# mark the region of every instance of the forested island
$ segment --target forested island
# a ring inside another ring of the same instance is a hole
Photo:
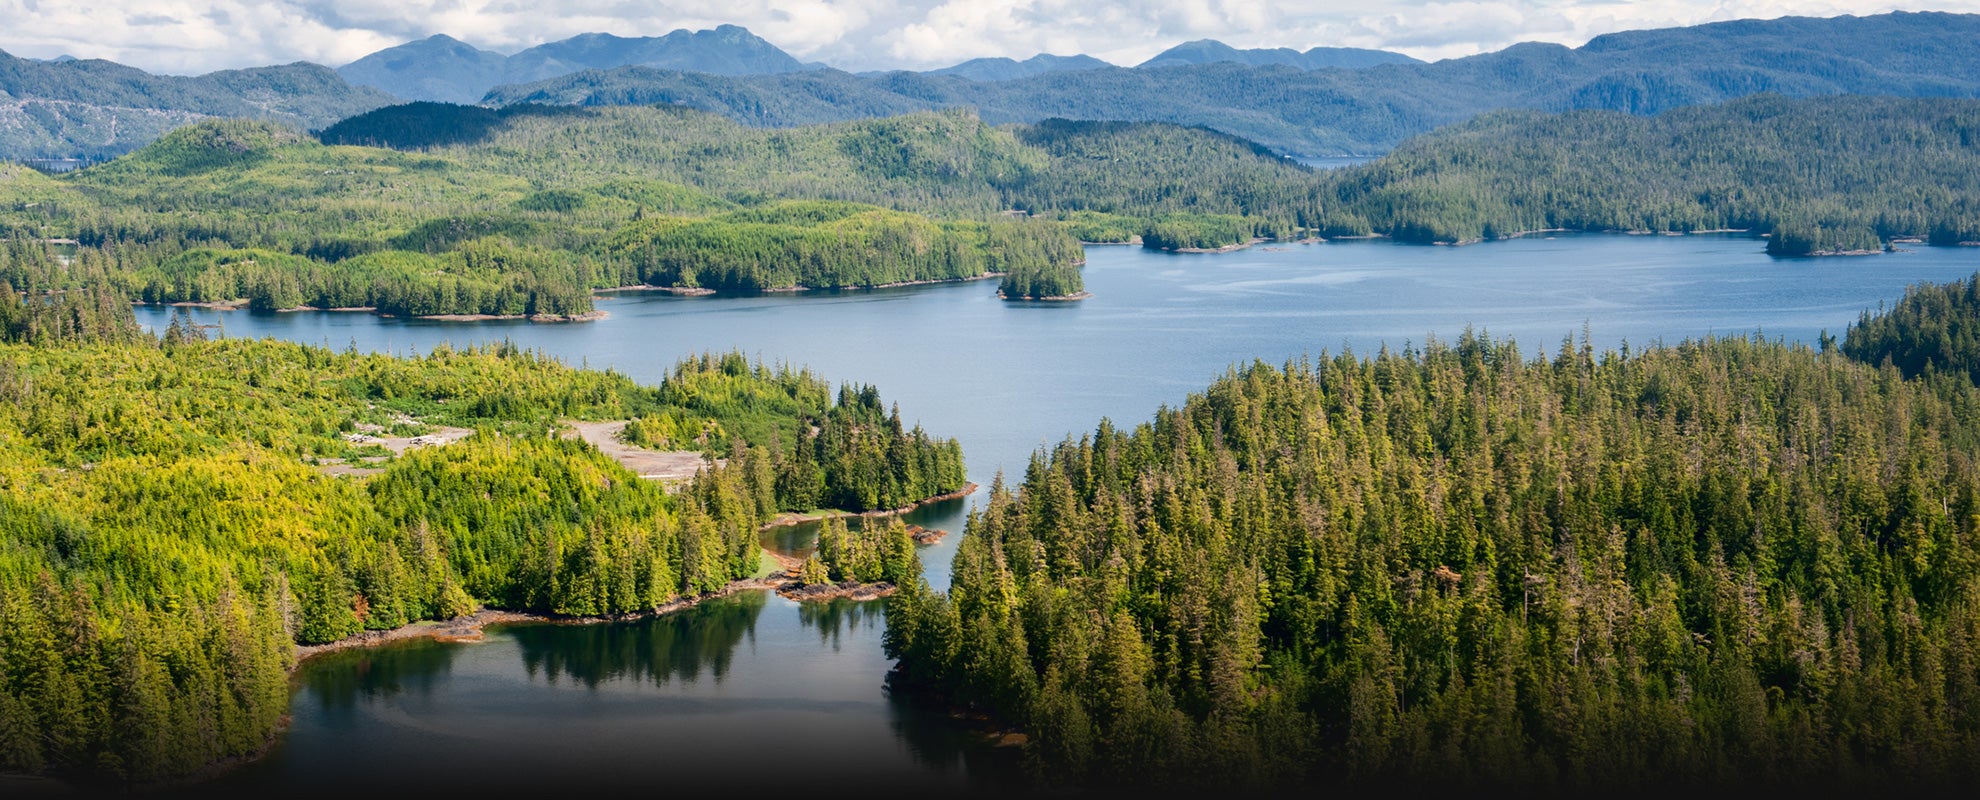
[[[930,180],[930,165],[887,166],[899,147],[854,148],[862,130],[805,132],[820,161],[791,171],[774,165],[769,151],[748,150],[728,163],[730,174],[692,187],[683,165],[713,170],[696,152],[720,146],[734,124],[702,125],[671,110],[639,109],[623,113],[555,112],[507,115],[530,123],[488,142],[415,152],[326,144],[274,125],[233,121],[190,125],[127,157],[64,176],[44,176],[19,167],[0,172],[0,222],[12,239],[76,242],[75,266],[19,247],[0,271],[19,290],[52,291],[83,285],[78,275],[95,270],[135,300],[257,309],[359,309],[397,316],[589,318],[594,290],[636,286],[732,292],[859,288],[1077,270],[1078,242],[1057,226],[997,213],[999,205],[938,188],[934,205],[918,203],[909,185]],[[930,147],[949,148],[950,125],[895,120]],[[463,109],[444,109],[438,126],[456,135],[473,128]],[[405,129],[403,109],[387,109],[382,126]],[[333,142],[359,125],[349,120],[324,134]],[[535,142],[534,136],[576,137],[578,145]],[[875,172],[900,170],[891,182]]]
[[[684,360],[658,387],[641,386],[616,373],[579,369],[509,346],[466,351],[440,347],[417,359],[363,354],[272,341],[207,340],[198,327],[174,323],[162,338],[138,332],[128,303],[101,289],[48,298],[0,294],[0,769],[48,773],[93,786],[147,785],[265,750],[284,718],[296,648],[492,608],[578,618],[615,618],[681,604],[760,573],[758,528],[775,514],[831,505],[850,512],[892,508],[964,486],[960,449],[903,423],[870,386],[833,387],[806,371],[768,368],[733,353]],[[555,435],[567,419],[636,419],[643,444],[703,452],[712,465],[675,491],[641,479],[582,441]],[[470,430],[467,437],[394,455],[353,434],[367,429],[417,433],[444,425]],[[831,557],[835,574],[869,575],[870,550],[852,546]],[[361,458],[378,466],[370,477],[338,477],[330,465]],[[900,555],[890,550],[880,574],[898,579]]]
[[[1124,787],[1332,785],[1655,791],[1690,789],[1945,790],[1971,785],[1980,753],[1980,480],[1971,335],[1945,335],[1923,310],[1951,313],[1964,331],[1980,314],[1973,283],[1916,289],[1888,316],[1865,316],[1838,349],[1732,337],[1604,354],[1568,339],[1553,356],[1528,360],[1514,344],[1473,334],[1416,348],[1240,366],[1189,400],[1129,429],[1109,424],[1036,454],[1017,485],[998,484],[970,522],[945,595],[911,583],[890,600],[887,651],[901,660],[891,682],[990,714],[1029,733],[1036,764],[1051,781]]]
[[[131,155],[61,177],[0,166],[0,224],[9,239],[0,277],[22,292],[67,291],[100,279],[135,300],[257,309],[358,309],[399,316],[589,318],[594,290],[628,287],[731,293],[857,288],[1000,277],[999,292],[1010,299],[1083,297],[1078,242],[1118,242],[1179,251],[1220,251],[1267,239],[1384,235],[1411,242],[1461,243],[1543,231],[1748,232],[1778,255],[1879,252],[1909,240],[1946,246],[1980,241],[1980,212],[1969,198],[1980,183],[1980,100],[1853,97],[1793,99],[1765,96],[1643,117],[1611,112],[1500,112],[1416,139],[1372,164],[1323,174],[1232,136],[1166,124],[1047,121],[1033,126],[993,127],[962,111],[784,129],[752,129],[710,114],[670,108],[483,108],[421,103],[390,107],[339,122],[314,139],[268,123],[210,122],[184,128]],[[74,242],[70,256],[34,243]]]

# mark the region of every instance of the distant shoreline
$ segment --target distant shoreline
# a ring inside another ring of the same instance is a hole
[[[1071,295],[1044,296],[1024,295],[1011,296],[999,291],[997,295],[999,299],[1009,301],[1052,302],[1068,302],[1084,300],[1093,296],[1091,292],[1082,291]]]

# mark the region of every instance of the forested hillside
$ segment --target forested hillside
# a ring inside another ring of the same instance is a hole
[[[1319,155],[1384,152],[1413,135],[1497,109],[1601,109],[1646,113],[1769,92],[1792,96],[1870,94],[1980,97],[1980,55],[1969,45],[1980,36],[1980,15],[1900,12],[1878,16],[1749,20],[1604,35],[1577,49],[1532,42],[1481,55],[1426,64],[1388,64],[1359,69],[1306,70],[1284,65],[1251,66],[1229,62],[1144,69],[1113,68],[1049,73],[1012,80],[979,83],[956,76],[897,72],[863,76],[828,70],[780,75],[718,76],[633,67],[589,72],[492,90],[483,101],[493,104],[542,103],[592,106],[667,103],[713,111],[754,126],[787,126],[848,120],[944,108],[973,108],[991,123],[1031,123],[1050,118],[1150,121],[1206,126],[1263,143],[1282,152]]]
[[[1070,234],[1129,240],[1155,223],[1209,214],[1246,214],[1235,241],[1317,224],[1308,171],[1231,137],[1173,126],[1054,123],[1011,132],[956,112],[786,130],[750,129],[709,114],[675,109],[503,109],[413,103],[353,118],[324,131],[326,145],[266,124],[211,123],[184,129],[127,158],[55,179],[19,169],[0,174],[0,220],[33,236],[80,240],[88,263],[103,263],[126,293],[149,302],[247,302],[256,308],[369,307],[396,315],[475,314],[563,317],[590,312],[590,289],[641,283],[738,291],[774,288],[866,286],[1024,270],[1064,287],[1079,255]],[[1075,226],[1017,224],[1000,213],[1012,209]],[[36,288],[64,288],[74,282],[61,270],[43,269]]]
[[[1371,165],[1328,173],[1313,172],[1238,137],[1164,124],[1053,121],[998,129],[962,111],[784,129],[753,129],[710,114],[674,108],[483,108],[420,103],[384,109],[333,125],[318,141],[266,123],[212,122],[186,128],[129,157],[60,177],[0,167],[0,226],[29,238],[78,239],[83,249],[69,267],[33,247],[10,256],[9,279],[21,291],[74,289],[98,273],[128,296],[149,302],[241,303],[254,308],[366,308],[402,316],[472,314],[570,320],[592,311],[591,290],[639,284],[733,292],[874,286],[1011,273],[1006,295],[1078,294],[1076,239],[1174,249],[1216,249],[1264,238],[1382,234],[1410,241],[1460,242],[1544,229],[1675,231],[1738,229],[1769,235],[1771,252],[1874,251],[1901,237],[1948,245],[1980,240],[1980,212],[1971,199],[1980,183],[1980,100],[1759,97],[1641,117],[1612,112],[1498,113],[1418,139]]]
[[[257,308],[369,308],[396,315],[478,314],[560,319],[591,312],[591,289],[646,283],[738,291],[793,287],[836,288],[971,277],[1012,269],[1067,270],[1078,260],[1077,244],[1057,227],[997,222],[1002,200],[990,180],[1026,172],[1011,159],[1046,160],[1002,132],[960,115],[868,122],[845,129],[786,132],[776,141],[730,136],[739,126],[698,113],[648,109],[511,113],[428,105],[441,121],[422,122],[421,109],[389,109],[375,126],[404,138],[437,136],[452,145],[408,153],[373,147],[327,146],[280,128],[252,123],[209,123],[184,129],[129,157],[56,179],[17,169],[0,180],[0,224],[40,237],[77,239],[130,296],[150,302],[244,302]],[[837,204],[830,220],[816,218],[817,206],[776,202],[784,197],[878,201],[919,214]],[[675,241],[682,235],[702,244],[681,263],[656,263],[647,244]],[[352,120],[325,134],[372,141],[362,120]],[[49,269],[35,288],[67,288],[73,276]],[[723,264],[739,264],[757,277],[717,278]],[[834,236],[830,247],[806,249],[821,236]]]
[[[810,509],[822,499],[810,484],[850,488],[828,498],[852,511],[905,502],[890,492],[951,492],[963,483],[956,443],[935,440],[888,417],[870,386],[833,393],[810,373],[771,370],[733,354],[685,361],[660,387],[640,387],[613,373],[577,370],[512,348],[401,358],[344,353],[277,342],[207,341],[176,324],[164,342],[126,334],[122,343],[43,340],[43,346],[0,345],[0,678],[0,768],[52,772],[86,780],[147,782],[263,748],[286,708],[291,646],[471,612],[477,605],[575,615],[630,613],[719,588],[758,570],[757,525],[776,511]],[[582,442],[549,436],[556,419],[642,417],[655,444],[711,450],[727,462],[674,494],[639,478]],[[370,453],[344,435],[369,424],[410,432],[436,423],[474,428],[473,437],[393,458],[372,478],[333,477],[311,464]],[[13,318],[20,300],[0,296],[0,321]]]
[[[378,85],[409,99],[586,105],[677,104],[715,112],[755,126],[789,126],[889,116],[936,109],[972,108],[996,125],[1058,119],[1155,121],[1209,127],[1264,143],[1278,151],[1307,154],[1380,153],[1417,134],[1495,109],[1605,109],[1644,113],[1768,92],[1792,96],[1867,94],[1934,96],[1980,96],[1980,62],[1968,44],[1980,35],[1980,15],[1899,12],[1877,16],[1748,20],[1604,35],[1577,49],[1529,42],[1482,55],[1431,63],[1373,63],[1389,56],[1361,51],[1237,50],[1194,41],[1147,68],[1057,69],[1057,62],[985,66],[959,74],[893,72],[858,75],[806,66],[738,27],[633,39],[593,33],[504,57],[440,36],[384,50],[339,70],[357,86],[325,68],[304,64],[220,72],[192,78],[157,76],[105,61],[34,62],[0,54],[0,98],[15,101],[0,116],[0,158],[79,156],[96,160],[128,152],[187,122],[212,117],[278,120],[308,129],[391,101]],[[500,81],[526,81],[479,92]]]
[[[1864,312],[1857,322],[1851,325],[1841,346],[1842,353],[1871,365],[1890,364],[1910,378],[1930,372],[1966,376],[1980,384],[1980,274],[1972,278],[1945,285],[1920,285],[1912,287],[1892,308]]]
[[[57,157],[104,159],[132,151],[187,123],[211,117],[263,119],[311,129],[391,103],[393,97],[373,89],[349,85],[327,68],[306,63],[217,72],[195,77],[161,76],[99,59],[40,63],[0,53],[0,128],[0,160]]]
[[[1351,218],[1347,223],[1415,241],[1464,241],[1546,229],[1673,231],[1738,229],[1771,234],[1768,251],[1782,255],[1881,250],[1891,239],[1913,237],[1944,245],[1980,241],[1980,100],[1860,97],[1793,99],[1765,96],[1644,116],[1592,111],[1551,114],[1518,111],[1493,114],[1413,140],[1381,160],[1332,175],[1333,196]]]
[[[1564,342],[1557,356],[1528,361],[1514,345],[1468,334],[1455,343],[1236,369],[1185,404],[1127,430],[1109,424],[1036,455],[1017,486],[998,485],[967,528],[946,596],[911,585],[889,607],[888,650],[900,659],[896,687],[917,686],[1023,727],[1040,767],[1063,782],[1159,786],[1312,785],[1632,792],[1749,787],[1828,792],[1938,790],[1971,785],[1980,749],[1980,480],[1972,455],[1980,445],[1980,393],[1962,371],[1915,380],[1832,353],[1756,340],[1717,339],[1618,355]]]

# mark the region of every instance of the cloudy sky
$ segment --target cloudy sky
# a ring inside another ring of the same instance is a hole
[[[725,23],[741,24],[800,58],[852,70],[937,67],[980,56],[1087,53],[1130,66],[1178,42],[1211,37],[1240,47],[1328,45],[1393,49],[1427,60],[1472,54],[1531,39],[1575,45],[1604,32],[1732,19],[1879,13],[1896,9],[1980,12],[1980,0],[1927,0],[1899,5],[1873,0],[1680,0],[1568,2],[1561,0],[1406,0],[1384,3],[1359,0],[684,0],[0,0],[0,49],[27,57],[104,57],[154,71],[184,74],[303,60],[337,66],[383,48],[440,32],[503,53],[589,31],[656,36],[677,28],[702,29]]]

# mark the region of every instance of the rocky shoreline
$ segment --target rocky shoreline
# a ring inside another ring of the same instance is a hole
[[[846,581],[834,584],[802,584],[794,580],[776,590],[778,595],[798,602],[819,602],[840,599],[858,600],[862,601],[879,599],[896,594],[897,586],[887,582],[879,582],[864,584],[854,581]]]
[[[958,490],[924,499],[903,507],[892,509],[862,512],[831,511],[806,514],[786,513],[773,518],[760,526],[759,531],[823,520],[857,517],[868,518],[882,518],[901,515],[930,504],[964,498],[974,493],[980,488],[978,484],[970,482]]]

